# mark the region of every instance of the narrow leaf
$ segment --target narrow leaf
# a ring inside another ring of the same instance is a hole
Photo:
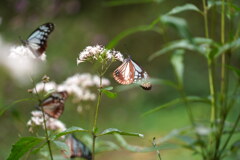
[[[164,108],[170,107],[178,104],[182,102],[182,99],[181,98],[177,98],[175,99],[170,101],[164,104],[150,110],[144,113],[142,116],[146,116],[146,115],[154,113]],[[187,96],[186,99],[188,102],[200,102],[209,104],[210,102],[210,100],[209,99],[195,96]]]
[[[100,136],[111,134],[116,134],[116,133],[121,135],[136,136],[143,138],[145,136],[143,134],[130,132],[125,132],[115,128],[107,128],[109,129],[105,129],[101,134],[97,135]]]
[[[122,136],[118,134],[116,134],[114,135],[116,139],[120,144],[122,147],[130,151],[135,152],[152,152],[158,150],[170,149],[174,149],[178,147],[177,146],[173,144],[164,144],[159,146],[153,147],[155,146],[147,147],[137,146],[128,144]]]
[[[71,127],[62,132],[55,135],[50,138],[53,140],[54,140],[64,135],[65,135],[76,132],[89,132],[89,131],[82,128],[73,126],[74,127]]]
[[[179,49],[174,52],[172,57],[171,58],[171,62],[173,66],[176,76],[178,80],[178,83],[182,85],[183,83],[184,66],[183,60],[184,50],[180,49]]]
[[[184,4],[186,5],[178,6],[174,8],[166,14],[169,15],[171,15],[179,13],[185,11],[195,11],[199,13],[203,13],[199,10],[199,8],[192,4]]]
[[[117,97],[117,93],[115,93],[105,89],[102,89],[102,92],[107,96],[110,98],[116,98]]]
[[[230,50],[233,50],[240,47],[240,38],[236,40],[231,42],[227,43],[224,45],[220,47],[219,48],[218,52],[215,54],[215,58],[216,58],[222,54],[223,54]]]
[[[22,137],[24,138],[20,138],[12,147],[11,152],[8,158],[6,159],[9,160],[16,160],[20,159],[23,155],[34,147],[38,145],[44,141],[46,139],[42,137]]]
[[[13,102],[9,105],[1,108],[0,111],[0,116],[7,110],[14,106],[15,105],[22,102],[33,100],[36,100],[32,98],[26,98],[24,99],[20,99]]]
[[[240,77],[240,69],[237,68],[233,66],[229,65],[227,65],[227,68],[231,70],[239,77]]]

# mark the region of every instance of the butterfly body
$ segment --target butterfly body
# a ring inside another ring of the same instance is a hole
[[[38,109],[42,110],[51,117],[55,118],[59,118],[62,114],[64,110],[64,103],[66,99],[68,96],[67,92],[63,91],[64,92],[56,92],[49,94],[51,95],[47,97],[47,98],[42,101],[41,102],[39,106],[38,105]]]
[[[45,51],[47,47],[47,40],[49,35],[54,29],[54,24],[52,23],[46,23],[40,26],[35,30],[31,33],[27,40],[21,40],[24,46],[28,47],[36,57],[38,57],[42,55]]]
[[[116,81],[121,84],[126,85],[134,83],[136,83],[140,84],[141,87],[146,90],[150,90],[152,86],[149,80],[149,77],[146,71],[145,71],[135,62],[129,57],[128,58],[124,60],[122,64],[113,72],[113,76]]]

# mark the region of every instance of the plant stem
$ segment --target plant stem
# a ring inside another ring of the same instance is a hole
[[[227,84],[226,69],[225,70],[226,60],[226,53],[223,53],[221,57],[221,84],[220,97],[220,101],[221,107],[219,113],[220,111],[220,122],[218,131],[216,134],[216,141],[214,158],[217,158],[218,152],[221,142],[222,133],[224,128],[225,121],[228,113],[226,109],[227,97],[226,98],[227,87],[226,89]],[[225,1],[226,0],[222,0],[221,18],[221,44],[223,45],[225,42],[225,3],[224,5]]]
[[[49,151],[49,152],[51,159],[52,160],[53,160],[53,157],[51,147],[48,133],[46,125],[46,120],[44,110],[43,112],[43,107],[41,107],[41,109],[43,116],[43,121],[44,119],[43,123],[44,121],[44,127],[46,139]]]
[[[210,142],[209,149],[209,153],[208,158],[210,159],[214,158],[212,157],[214,154],[214,139],[215,135],[214,130],[215,130],[216,114],[217,107],[216,102],[216,94],[215,90],[214,77],[215,73],[214,72],[215,70],[213,58],[209,55],[208,58],[208,70],[209,84],[211,99],[211,107],[210,122],[212,133],[211,131],[209,142]],[[207,4],[206,0],[202,0],[203,6],[203,13],[205,28],[205,37],[208,38],[209,38],[208,23],[208,13]]]
[[[95,144],[97,136],[96,135],[97,122],[99,109],[100,104],[102,95],[102,89],[101,91],[102,87],[102,72],[99,77],[100,78],[100,82],[98,92],[98,98],[96,106],[94,122],[92,132],[92,138],[93,136],[92,141],[92,160],[96,159],[95,158]]]

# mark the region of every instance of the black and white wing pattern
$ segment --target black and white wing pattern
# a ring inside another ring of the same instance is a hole
[[[64,110],[64,105],[65,101],[68,96],[67,92],[65,91],[61,91],[63,92],[54,92],[52,93],[46,98],[42,101],[41,102],[38,107],[39,110],[42,110],[51,117],[58,119],[62,114]]]
[[[135,62],[129,57],[126,59],[125,59],[123,63],[113,72],[113,76],[116,81],[121,84],[125,85],[133,83],[137,83],[140,84],[141,87],[146,90],[150,90],[152,87],[152,86],[149,80],[149,77],[146,71],[144,70]]]
[[[47,47],[47,40],[49,35],[54,29],[54,24],[52,23],[46,23],[42,25],[41,25],[35,30],[31,33],[27,40],[24,40],[22,41],[25,47],[26,45],[33,53],[36,57],[38,57],[42,55],[45,51]]]
[[[68,147],[69,147],[70,151],[70,155],[65,155],[66,158],[77,158],[77,157],[86,159],[87,160],[92,160],[92,154],[89,148],[82,142],[76,138],[73,134],[69,134],[67,137],[65,142]]]

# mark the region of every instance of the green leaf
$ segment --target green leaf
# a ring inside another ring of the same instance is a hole
[[[116,46],[119,42],[119,41],[128,36],[135,33],[140,32],[153,30],[153,28],[155,24],[150,24],[152,25],[147,25],[139,26],[132,28],[126,30],[117,35],[114,39],[110,41],[106,47],[106,48],[111,49]]]
[[[65,154],[68,156],[70,156],[70,149],[67,145],[66,143],[59,141],[53,141],[53,142],[57,147],[59,149],[62,151],[64,151],[64,155]]]
[[[101,134],[97,135],[100,136],[111,134],[117,134],[124,135],[133,136],[137,136],[142,138],[145,136],[143,134],[130,132],[125,132],[115,128],[107,128],[109,129],[105,129]]]
[[[178,6],[174,8],[166,14],[169,15],[171,15],[179,13],[185,11],[195,11],[199,13],[202,13],[200,9],[199,11],[199,8],[192,4],[184,4],[186,5]]]
[[[64,135],[65,135],[76,132],[89,132],[89,131],[82,128],[73,126],[74,127],[71,127],[67,129],[64,131],[52,136],[51,139],[52,140],[54,140]]]
[[[214,58],[216,58],[222,54],[225,53],[230,50],[233,50],[240,47],[240,38],[238,39],[233,41],[225,44],[223,46],[219,47],[218,51],[214,56]]]
[[[46,139],[42,137],[23,137],[19,139],[12,147],[11,152],[8,158],[6,159],[9,160],[16,160],[20,159],[23,155],[34,147],[40,144],[41,143]]]
[[[191,41],[184,39],[179,40],[171,42],[165,46],[160,50],[152,54],[149,58],[149,60],[152,60],[156,58],[156,57],[171,51],[178,49],[182,49],[186,50],[195,51],[208,57],[208,55],[206,55],[209,51],[210,47],[214,48],[218,48],[219,46],[217,43],[210,39],[198,37],[194,38],[193,37],[192,41]]]
[[[117,93],[115,93],[105,89],[101,89],[103,93],[109,97],[110,98],[116,98],[117,97]]]
[[[126,5],[140,4],[145,3],[157,2],[158,3],[162,2],[164,0],[109,0],[111,1],[104,2],[103,5],[109,7],[117,6]]]
[[[175,51],[171,58],[171,62],[173,66],[176,76],[178,80],[178,83],[182,85],[183,83],[184,66],[183,60],[184,50],[180,49],[179,49]]]
[[[189,31],[187,26],[187,22],[182,18],[180,18],[172,16],[166,15],[164,15],[160,17],[160,21],[164,24],[166,24],[172,27],[177,30],[181,37],[185,38],[191,41],[191,35]]]
[[[122,147],[130,151],[135,152],[152,152],[158,150],[173,149],[177,148],[177,146],[173,144],[164,144],[159,146],[153,147],[155,146],[149,147],[145,147],[132,145],[128,144],[122,136],[118,134],[116,134],[114,135],[116,139],[120,144]]]
[[[103,88],[104,90],[108,90],[109,91],[114,89],[112,88],[114,87],[111,86]]]
[[[170,101],[157,107],[152,109],[148,111],[141,115],[144,116],[145,116],[156,112],[164,108],[170,107],[181,103],[182,101],[182,99],[181,98],[177,98],[175,99]],[[195,96],[187,96],[186,99],[188,102],[197,102],[208,103],[209,105],[210,101],[210,100],[206,98],[203,98]]]
[[[233,66],[229,65],[227,65],[227,68],[231,70],[239,77],[240,77],[240,69],[237,68]]]

